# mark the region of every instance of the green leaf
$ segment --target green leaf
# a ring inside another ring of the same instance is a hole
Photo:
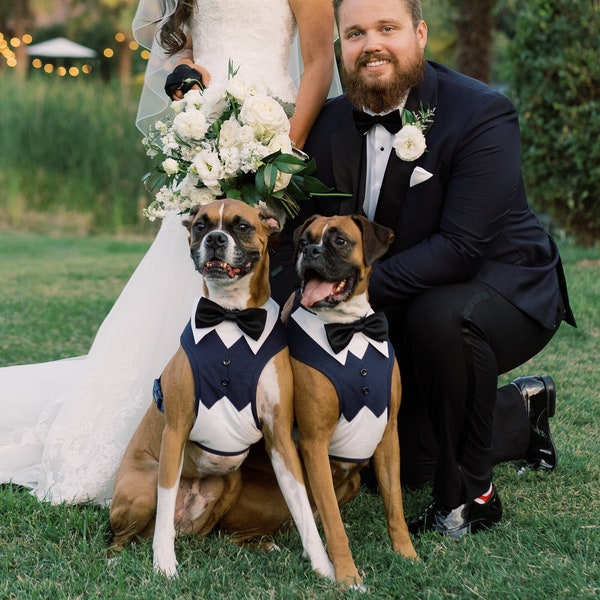
[[[164,171],[160,171],[156,169],[147,173],[143,176],[142,181],[149,192],[155,192],[161,189],[168,181],[168,177]]]

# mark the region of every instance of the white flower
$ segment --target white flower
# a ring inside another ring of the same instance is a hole
[[[256,95],[248,98],[243,105],[240,114],[240,118],[243,123],[253,127],[254,131],[260,136],[265,135],[269,137],[277,133],[283,132],[288,133],[290,128],[288,119],[282,107],[274,98],[263,95]]]
[[[179,165],[175,159],[171,158],[167,158],[162,162],[162,166],[164,170],[167,175],[172,175],[176,174],[179,170]]]
[[[176,115],[173,121],[173,128],[176,134],[185,139],[198,140],[202,139],[208,130],[209,126],[203,112],[193,109],[191,110],[187,110]]]
[[[177,114],[181,113],[185,108],[187,103],[185,100],[176,100],[172,102],[170,106],[173,111]]]
[[[282,189],[285,189],[289,185],[292,175],[288,173],[285,173],[281,171],[277,171],[277,175],[273,191],[276,192]]]
[[[292,143],[287,133],[278,133],[273,136],[268,145],[269,153],[273,153],[279,150],[283,153],[292,153]]]
[[[426,150],[426,144],[425,137],[419,126],[409,124],[403,126],[395,136],[393,143],[393,147],[397,155],[401,160],[408,161],[413,161],[419,158]]]
[[[237,133],[238,144],[243,145],[255,142],[255,138],[254,131],[252,127],[248,125],[242,125],[239,129]]]
[[[218,180],[223,179],[225,172],[220,160],[217,152],[203,149],[193,159],[191,167],[191,172],[197,175],[204,185],[208,187],[218,187]]]
[[[238,144],[238,133],[240,129],[240,125],[235,118],[231,118],[222,123],[219,135],[219,148],[229,148]]]

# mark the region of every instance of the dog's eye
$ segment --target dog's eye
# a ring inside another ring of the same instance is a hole
[[[197,221],[194,225],[194,230],[197,232],[203,232],[206,227],[205,223],[201,221]]]
[[[334,243],[338,246],[343,246],[347,244],[347,240],[339,236],[335,238]]]
[[[308,242],[306,239],[303,238],[299,240],[298,246],[301,250],[302,249],[307,246]]]
[[[248,224],[244,223],[239,223],[237,227],[238,231],[243,232],[249,231],[250,227]]]

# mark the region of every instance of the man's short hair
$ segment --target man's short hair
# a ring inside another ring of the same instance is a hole
[[[423,20],[421,0],[398,0],[405,3],[410,13],[413,24],[416,30],[419,23]],[[339,11],[344,0],[333,0],[333,4],[336,22],[339,24]]]

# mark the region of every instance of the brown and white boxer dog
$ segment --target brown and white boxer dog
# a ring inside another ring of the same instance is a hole
[[[225,521],[227,531],[235,532],[238,541],[262,536],[263,531],[242,511],[227,515],[239,498],[242,487],[240,469],[252,444],[262,438],[280,487],[314,570],[333,579],[333,570],[315,524],[304,482],[300,460],[292,438],[293,418],[293,383],[286,338],[277,304],[270,298],[268,240],[280,231],[280,225],[272,213],[249,206],[237,200],[226,199],[199,208],[189,221],[191,257],[203,278],[204,297],[197,301],[192,317],[181,337],[181,345],[155,384],[154,399],[130,441],[116,475],[109,520],[114,533],[112,552],[134,537],[153,534],[154,569],[168,576],[176,575],[177,563],[174,546],[176,530],[203,535]]]
[[[361,580],[353,559],[338,506],[354,498],[360,486],[360,470],[372,459],[386,513],[388,531],[394,551],[411,558],[416,557],[404,517],[400,479],[400,454],[397,427],[397,418],[401,397],[401,379],[393,349],[387,338],[387,323],[383,315],[372,310],[368,300],[368,282],[373,262],[384,255],[393,240],[393,231],[361,216],[337,216],[329,218],[314,216],[296,230],[296,268],[301,281],[300,304],[287,319],[288,337],[294,380],[294,401],[300,448],[313,499],[324,528],[329,556],[334,566],[336,580],[342,584],[361,587]]]

